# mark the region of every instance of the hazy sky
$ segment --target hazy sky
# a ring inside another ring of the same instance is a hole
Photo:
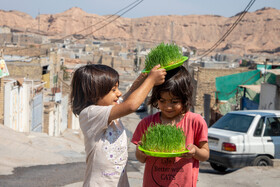
[[[197,14],[204,15],[208,14],[225,16],[226,17],[230,17],[244,10],[250,0],[144,0],[137,6],[122,16],[123,17],[135,18],[142,17],[160,15],[184,15]],[[63,12],[73,7],[78,7],[89,13],[101,15],[113,14],[137,0],[0,0],[0,9],[6,11],[13,10],[17,10],[28,14],[35,18],[39,12],[42,14],[54,14]],[[249,11],[251,12],[264,7],[272,7],[280,10],[280,0],[256,0],[255,2]]]

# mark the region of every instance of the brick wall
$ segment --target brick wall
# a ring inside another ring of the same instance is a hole
[[[198,71],[194,71],[194,77],[197,81],[197,91],[195,108],[195,112],[198,113],[203,113],[204,109],[203,107],[204,99],[204,94],[210,94],[211,96],[211,101],[210,106],[212,107],[215,103],[215,90],[216,92],[215,81],[216,77],[224,76],[243,72],[248,71],[248,69],[246,68],[225,69],[200,68],[199,66]]]

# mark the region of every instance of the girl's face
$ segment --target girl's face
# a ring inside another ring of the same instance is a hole
[[[98,100],[97,105],[104,106],[114,105],[119,104],[116,102],[120,99],[119,98],[122,94],[120,90],[118,88],[118,83],[116,83],[116,85],[112,88],[110,92],[102,98]]]
[[[181,99],[175,96],[174,96],[169,92],[162,92],[160,95],[161,98],[158,101],[158,106],[161,111],[162,118],[163,117],[167,119],[171,119],[177,117],[177,116],[182,114],[183,106]]]

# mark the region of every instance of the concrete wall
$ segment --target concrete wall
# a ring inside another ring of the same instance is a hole
[[[24,34],[20,33],[18,34],[13,34],[13,41],[11,42],[16,43],[17,43],[21,46],[23,46],[31,44],[42,44],[43,40],[43,37],[38,35],[30,34]]]
[[[0,78],[0,123],[3,124],[4,124],[4,79],[2,78]]]
[[[50,136],[59,136],[63,132],[61,128],[62,124],[62,106],[63,105],[52,102],[50,102],[44,104],[44,123],[43,132],[48,134]]]
[[[0,34],[6,33],[4,34],[11,33],[11,29],[8,27],[4,27],[6,26],[2,27],[1,25],[0,30]]]
[[[275,85],[264,83],[265,84],[261,84],[261,88],[260,99],[259,109],[272,110],[280,110],[280,96],[279,92],[280,88]]]
[[[201,66],[205,68],[212,68],[216,69],[220,68],[218,69],[225,68],[235,68],[239,67],[239,63],[238,62],[234,62],[220,61],[210,61],[208,62],[201,62]]]
[[[77,130],[80,129],[79,120],[79,118],[72,113],[71,118],[72,116],[72,120],[70,121],[72,121],[71,125],[71,129]]]
[[[134,67],[134,61],[130,59],[124,59],[120,57],[114,57],[113,64],[113,68],[118,69],[122,69],[126,71],[133,71]]]
[[[21,132],[29,132],[30,130],[30,118],[32,117],[30,113],[31,108],[30,103],[31,105],[30,100],[31,86],[28,84],[23,83],[20,87],[15,80],[11,80],[5,83],[5,93],[4,100],[5,98],[4,111],[4,125],[14,130]]]

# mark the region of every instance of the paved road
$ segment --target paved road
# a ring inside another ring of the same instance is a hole
[[[81,186],[85,169],[86,166],[84,162],[78,162],[76,163],[58,164],[54,165],[38,166],[17,168],[13,171],[15,172],[11,175],[4,175],[0,176],[0,187],[41,187],[64,186]],[[135,187],[139,186],[140,187],[142,183],[142,177],[143,173],[144,165],[134,160],[130,159],[128,165],[128,171],[129,179],[131,186]],[[207,163],[201,164],[201,170],[204,174],[212,170]]]
[[[22,168],[15,168],[13,175],[4,175],[0,176],[0,186],[3,187],[46,187],[63,186],[68,184],[75,183],[79,182],[83,180],[83,176],[85,169],[85,162],[79,162],[77,163],[73,163],[61,164],[41,166],[37,166]]]

